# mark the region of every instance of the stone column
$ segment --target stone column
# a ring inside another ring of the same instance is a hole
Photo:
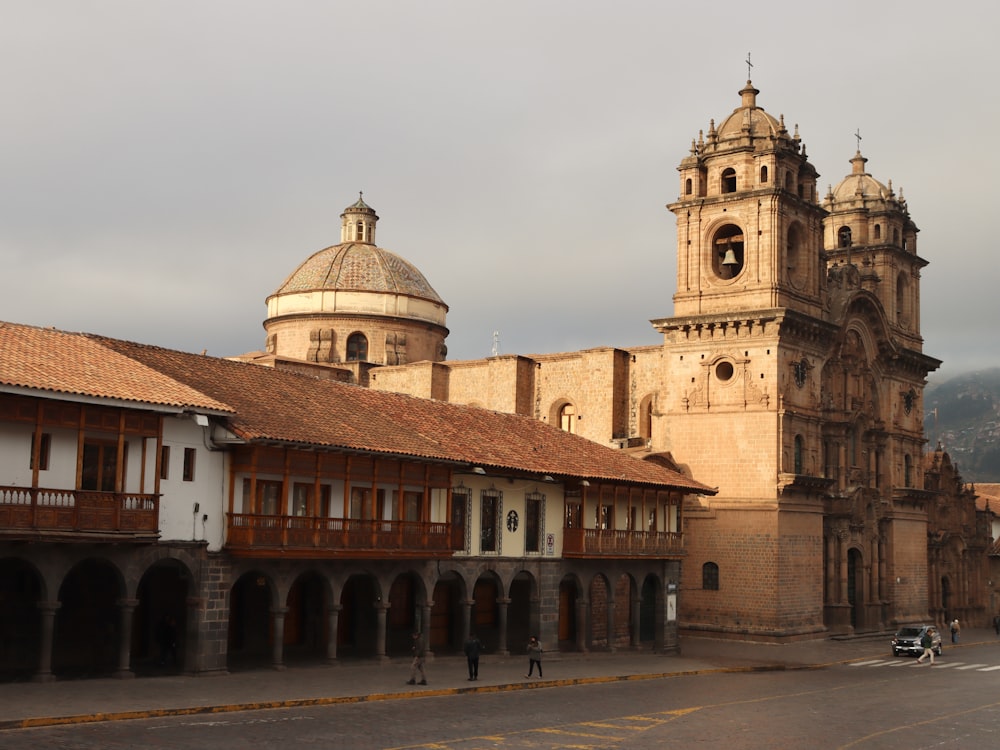
[[[32,679],[36,682],[52,682],[55,678],[51,670],[51,665],[54,642],[54,623],[56,612],[61,606],[61,602],[39,602],[37,606],[40,611],[40,641],[39,658],[36,672]]]
[[[184,674],[199,674],[202,670],[202,653],[203,643],[200,637],[202,616],[205,609],[206,599],[198,597],[189,597],[186,601],[185,634],[183,642],[183,654],[182,661]]]
[[[507,640],[507,629],[508,607],[511,601],[509,598],[497,599],[498,609],[499,610],[498,617],[499,636],[498,643],[498,654],[503,655],[509,655],[509,650]]]
[[[469,637],[473,630],[472,626],[473,614],[473,610],[475,603],[474,599],[468,599],[461,602],[464,605],[462,609],[462,621],[461,625],[462,629],[462,639],[463,641]]]
[[[641,597],[633,597],[630,604],[631,614],[630,613],[631,627],[631,648],[636,649],[641,648]]]
[[[327,624],[328,636],[326,652],[326,664],[335,665],[339,664],[337,657],[337,644],[339,625],[339,614],[342,609],[342,605],[338,604],[331,604],[327,610]]]
[[[616,601],[614,595],[614,589],[609,585],[606,613],[607,653],[613,653],[617,651],[615,643],[616,639],[615,622]]]
[[[288,611],[288,607],[278,607],[271,610],[273,621],[272,663],[272,667],[276,670],[283,670],[286,668],[283,662],[283,651],[284,629],[285,617]]]
[[[428,601],[420,607],[421,617],[420,630],[423,643],[425,648],[426,657],[433,657],[433,653],[430,646],[430,634],[431,612],[434,602]]]
[[[386,645],[387,635],[387,612],[390,606],[388,602],[380,600],[375,603],[377,617],[376,640],[376,659],[382,662],[388,661]]]
[[[119,644],[118,667],[115,677],[126,679],[135,677],[134,673],[130,669],[132,630],[132,622],[134,610],[139,604],[138,600],[132,599],[122,599],[117,602],[120,612],[120,631]]]

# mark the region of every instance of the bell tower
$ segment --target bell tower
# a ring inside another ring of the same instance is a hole
[[[702,132],[680,164],[680,198],[667,206],[677,217],[677,291],[674,297],[675,315],[680,316],[784,307],[815,315],[820,313],[820,301],[826,268],[822,255],[822,220],[825,213],[818,204],[816,171],[809,161],[797,131],[790,135],[781,116],[777,120],[756,103],[759,92],[749,80],[740,93],[742,103],[717,127],[712,119],[707,135]]]

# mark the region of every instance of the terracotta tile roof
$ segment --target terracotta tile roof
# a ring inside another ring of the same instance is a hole
[[[130,401],[179,409],[190,408],[212,412],[231,411],[227,406],[168,376],[108,349],[98,340],[85,334],[73,333],[0,321],[0,386],[18,387],[55,393]]]
[[[319,446],[380,453],[537,474],[671,487],[711,495],[716,491],[667,466],[641,460],[527,417],[373,390],[256,365],[97,336],[4,324],[0,326],[0,383],[153,404],[170,404],[225,413],[229,428],[244,440]]]
[[[974,487],[977,494],[976,501],[976,506],[977,510],[983,511],[987,509],[987,503],[990,510],[995,514],[1000,515],[1000,484],[992,483],[976,483]]]

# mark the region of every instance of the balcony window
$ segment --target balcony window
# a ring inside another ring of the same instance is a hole
[[[108,492],[114,492],[116,487],[117,453],[117,443],[92,441],[87,440],[84,444],[80,489],[85,490]],[[125,463],[123,454],[123,467]],[[126,444],[123,449],[128,449]]]
[[[282,484],[280,481],[258,480],[257,485],[257,493],[256,512],[263,515],[279,515],[282,510]]]
[[[161,447],[160,462],[160,478],[166,481],[169,477],[170,451],[170,446],[165,445]]]
[[[480,552],[499,552],[499,538],[498,531],[500,527],[499,515],[501,511],[501,496],[499,492],[494,490],[484,490],[481,496],[480,539]]]
[[[531,493],[526,496],[525,515],[525,553],[538,553],[541,549],[541,539],[544,495],[537,493]]]
[[[295,483],[293,487],[293,494],[292,511],[291,515],[296,516],[306,516],[310,515],[310,508],[312,504],[313,485],[305,483]]]
[[[565,528],[569,529],[582,528],[582,503],[578,502],[567,502],[565,508]]]
[[[51,434],[42,432],[37,443],[38,448],[37,450],[38,456],[37,467],[39,471],[43,471],[48,470],[51,442]],[[36,443],[32,438],[29,461],[29,469],[36,469]]]

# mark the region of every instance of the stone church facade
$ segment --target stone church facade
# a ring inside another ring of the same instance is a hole
[[[526,415],[644,458],[667,462],[718,491],[714,496],[689,497],[685,506],[682,629],[725,636],[788,640],[824,634],[887,630],[902,622],[965,615],[967,621],[986,618],[974,557],[934,553],[934,523],[941,521],[943,507],[955,507],[954,516],[975,515],[974,498],[956,476],[928,487],[924,455],[923,392],[927,377],[941,362],[923,353],[920,329],[920,279],[927,262],[917,252],[917,230],[902,193],[872,177],[859,150],[850,161],[852,171],[823,195],[799,135],[756,103],[759,92],[748,80],[732,113],[700,133],[679,165],[678,197],[667,206],[677,223],[676,289],[673,314],[650,322],[664,336],[662,345],[596,349],[529,356],[508,355],[470,361],[445,361],[443,304],[434,292],[407,291],[410,310],[432,309],[441,316],[414,314],[406,340],[434,339],[419,356],[401,361],[379,351],[362,366],[328,359],[326,366],[346,379],[377,389]],[[304,322],[318,317],[298,311],[300,333],[292,333],[280,301],[288,283],[269,300],[268,356],[319,364]],[[989,536],[977,521],[956,528],[965,549],[985,548]],[[344,213],[344,243],[357,222],[358,203]],[[606,519],[617,529],[644,523],[631,517]],[[373,338],[389,340],[381,328],[373,328]]]

